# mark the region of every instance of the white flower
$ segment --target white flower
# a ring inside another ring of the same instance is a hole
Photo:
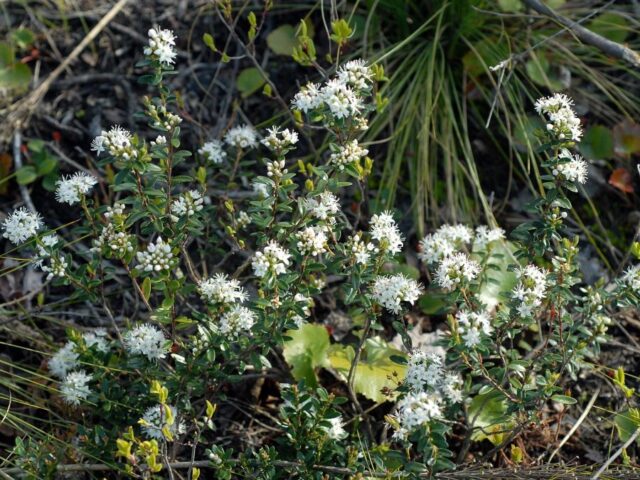
[[[120,157],[127,160],[137,157],[137,152],[131,143],[132,137],[131,133],[117,125],[114,125],[108,132],[104,131],[92,141],[91,150],[95,151],[98,155],[104,151],[108,151],[113,157]]]
[[[493,331],[490,318],[486,312],[471,312],[466,310],[462,310],[457,313],[456,317],[461,335],[465,343],[468,348],[473,348],[481,342],[482,335],[489,336]]]
[[[163,405],[159,404],[147,409],[143,416],[142,428],[145,435],[149,438],[158,440],[165,439],[162,430],[167,424],[167,416]],[[186,427],[184,423],[180,420],[178,411],[175,406],[167,405],[171,411],[173,422],[168,428],[173,437],[185,433]]]
[[[402,310],[401,302],[409,302],[412,306],[422,293],[422,288],[420,284],[414,280],[407,277],[402,274],[398,274],[390,276],[380,276],[376,278],[372,287],[371,296],[377,303],[393,313],[398,313]]]
[[[203,145],[198,151],[199,154],[203,156],[206,160],[210,161],[215,164],[220,164],[227,158],[227,153],[223,149],[222,142],[219,140],[213,140],[203,144]]]
[[[334,417],[329,419],[330,425],[329,427],[325,427],[325,429],[329,438],[334,440],[338,440],[342,439],[347,436],[347,432],[344,428],[344,422],[342,416],[337,416],[339,417]]]
[[[83,369],[78,371],[72,372],[66,375],[60,387],[61,394],[65,402],[72,405],[79,405],[81,401],[85,400],[90,395],[89,383],[92,379],[92,376],[88,374]]]
[[[296,236],[297,241],[296,245],[300,253],[303,255],[319,256],[327,250],[326,246],[328,239],[323,227],[306,227],[305,229],[297,233]]]
[[[231,310],[227,312],[221,317],[217,330],[220,334],[226,335],[232,338],[236,338],[244,331],[250,331],[255,323],[256,317],[255,313],[246,307],[236,305]]]
[[[107,333],[103,328],[98,328],[90,332],[85,332],[82,336],[83,340],[88,348],[92,348],[93,347],[97,350],[104,353],[108,352],[109,348],[106,337]]]
[[[249,215],[244,211],[242,210],[238,212],[237,221],[238,228],[243,228],[250,224],[251,223],[251,219]]]
[[[378,242],[380,249],[393,255],[397,254],[401,251],[403,244],[403,238],[390,212],[383,212],[383,213],[373,215],[370,222],[370,229],[371,237]]]
[[[162,135],[158,135],[154,141],[153,139],[150,143],[152,147],[162,147],[166,146],[167,142],[166,136]]]
[[[476,262],[472,260],[464,253],[459,252],[445,258],[439,263],[435,273],[434,282],[447,290],[452,290],[464,284],[471,282],[476,278],[480,271],[480,265]]]
[[[254,192],[258,197],[265,198],[269,196],[269,190],[268,186],[264,183],[254,181],[251,185]]]
[[[61,379],[62,379],[66,376],[68,372],[74,370],[79,364],[79,355],[75,351],[76,346],[73,342],[69,341],[48,360],[48,368],[51,373]]]
[[[368,150],[359,146],[358,140],[354,139],[345,145],[340,146],[338,151],[331,154],[329,162],[337,166],[340,170],[344,170],[345,167],[355,162],[357,162],[368,154]]]
[[[171,30],[157,28],[153,28],[148,31],[148,36],[149,40],[148,45],[144,50],[144,54],[148,56],[153,57],[159,62],[167,66],[172,65],[175,61],[177,54],[175,50],[175,36]]]
[[[261,140],[261,143],[271,150],[274,151],[281,151],[295,145],[298,141],[298,136],[297,132],[287,129],[281,130],[277,125],[267,130],[268,134],[265,138]]]
[[[403,439],[407,437],[409,433],[425,425],[432,420],[442,416],[442,399],[438,394],[432,393],[420,392],[418,393],[410,393],[399,401],[397,405],[398,412],[396,418],[401,427],[394,433],[394,438],[399,439]]]
[[[173,201],[171,205],[171,217],[174,222],[177,222],[180,218],[193,216],[197,212],[202,211],[204,200],[201,193],[196,190],[191,190],[181,194],[178,198]]]
[[[536,101],[535,108],[538,113],[546,115],[549,122],[547,125],[547,130],[552,133],[560,140],[571,140],[576,142],[580,141],[582,134],[582,128],[580,120],[576,115],[572,108],[573,102],[570,98],[563,94],[555,94],[554,96],[542,98]]]
[[[504,230],[500,228],[493,228],[491,229],[484,225],[476,228],[475,234],[474,245],[479,249],[484,249],[490,244],[497,241],[504,240],[505,236]]]
[[[624,285],[639,294],[640,290],[640,265],[636,265],[627,269],[622,277],[622,281]]]
[[[95,252],[100,252],[103,248],[107,249],[108,254],[112,254],[118,257],[122,257],[126,254],[133,251],[134,248],[133,243],[134,239],[132,235],[126,233],[117,231],[113,224],[109,223],[103,227],[100,234],[93,242],[93,246],[91,250]]]
[[[443,225],[435,233],[426,235],[420,242],[420,249],[418,256],[422,261],[428,264],[434,264],[458,251],[465,245],[471,242],[473,235],[473,230],[465,225],[457,224],[459,225]]]
[[[331,224],[335,223],[335,216],[340,210],[340,206],[338,198],[332,193],[328,191],[324,191],[318,195],[305,200],[305,206],[316,219],[327,222]]]
[[[254,148],[257,146],[257,132],[250,125],[242,125],[230,129],[226,134],[224,138],[225,142],[231,146],[241,149]]]
[[[36,235],[37,231],[44,226],[41,215],[36,212],[31,212],[24,207],[20,207],[12,212],[2,223],[2,227],[4,231],[3,236],[13,243],[17,245],[24,242],[30,238]]]
[[[303,112],[306,113],[319,107],[323,101],[318,85],[313,83],[309,83],[303,87],[295,96],[292,102],[294,108]]]
[[[165,357],[169,350],[169,345],[163,333],[156,327],[150,324],[141,324],[126,332],[123,337],[125,349],[132,355],[144,355],[150,360],[156,360]]]
[[[139,264],[137,268],[142,271],[147,272],[158,272],[171,269],[175,263],[174,255],[171,250],[171,244],[165,243],[162,237],[158,237],[155,243],[150,243],[147,247],[146,251],[137,252],[136,257]]]
[[[520,302],[517,307],[519,314],[523,317],[528,317],[534,314],[534,309],[540,306],[545,295],[547,281],[546,274],[542,269],[530,264],[516,270],[516,276],[519,281],[512,293],[513,298]]]
[[[77,172],[72,176],[63,177],[56,182],[56,197],[59,203],[67,203],[70,205],[80,202],[82,196],[85,196],[93,187],[97,183],[97,179],[93,176],[82,172]]]
[[[441,381],[445,373],[441,356],[433,353],[429,354],[421,350],[413,350],[409,355],[408,359],[407,370],[405,378],[405,382],[410,387],[412,391],[417,392],[425,391],[425,387],[437,388]]]
[[[238,280],[228,277],[228,275],[219,273],[210,278],[201,281],[198,286],[198,290],[203,300],[212,303],[218,303],[231,304],[236,302],[241,303],[247,299],[247,295]]]
[[[378,248],[373,243],[364,241],[362,233],[358,232],[348,239],[345,246],[356,264],[366,265],[369,263],[371,255],[379,252]]]
[[[272,177],[279,178],[288,173],[288,171],[285,167],[285,159],[281,160],[277,160],[271,161],[267,163],[267,176],[271,178]]]
[[[463,399],[463,394],[462,389],[463,381],[460,375],[456,373],[448,373],[444,378],[440,386],[441,391],[446,399],[451,403],[460,403]]]
[[[357,59],[348,62],[340,67],[337,74],[337,77],[341,82],[359,90],[363,90],[368,88],[371,86],[373,75],[370,68],[367,66],[365,61],[361,59]]]
[[[557,176],[560,175],[568,181],[581,183],[582,184],[586,183],[588,172],[588,164],[580,155],[572,154],[568,149],[562,149],[559,155],[559,159],[568,160],[557,164],[552,173]]]
[[[354,116],[360,113],[363,107],[361,98],[347,85],[338,79],[331,79],[322,88],[320,92],[323,101],[327,106],[335,118],[342,119]]]
[[[58,255],[50,256],[49,265],[40,264],[40,268],[41,268],[43,272],[48,273],[47,280],[51,280],[52,278],[57,277],[62,278],[66,276],[66,272],[68,267],[68,263],[64,257]]]
[[[270,272],[276,275],[278,275],[286,273],[286,269],[290,264],[290,253],[285,249],[279,246],[275,241],[271,240],[262,250],[256,253],[252,262],[252,265],[255,275],[262,278]]]

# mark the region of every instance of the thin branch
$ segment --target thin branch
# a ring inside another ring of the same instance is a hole
[[[620,448],[611,456],[591,478],[591,480],[597,480],[601,474],[605,472],[614,460],[628,447],[637,439],[640,434],[640,428],[638,428]]]

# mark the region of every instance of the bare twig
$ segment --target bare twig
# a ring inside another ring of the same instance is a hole
[[[605,472],[614,460],[628,447],[637,439],[640,434],[640,428],[638,428],[620,448],[604,463],[601,467],[591,478],[591,480],[597,480],[603,472]]]
[[[21,149],[22,139],[20,130],[17,128],[14,134],[13,145],[13,154],[15,166],[16,171],[20,170],[23,166],[22,162]],[[26,205],[30,211],[36,213],[36,210],[29,193],[28,188],[24,185],[18,182],[19,189],[23,200]]]

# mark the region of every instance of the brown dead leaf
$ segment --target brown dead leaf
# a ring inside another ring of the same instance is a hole
[[[626,168],[621,167],[614,170],[611,175],[608,182],[610,184],[621,191],[627,193],[633,193],[634,189],[632,181],[632,175]]]

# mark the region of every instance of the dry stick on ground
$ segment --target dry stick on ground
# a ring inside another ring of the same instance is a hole
[[[613,454],[591,478],[591,480],[597,480],[603,472],[605,472],[614,460],[628,447],[637,439],[640,434],[640,428],[638,428],[620,448]]]
[[[640,67],[640,54],[626,46],[610,40],[601,36],[586,28],[574,21],[560,15],[539,0],[523,0],[523,3],[542,15],[546,15],[567,28],[580,40],[585,43],[596,47],[606,54],[626,61],[636,67]]]
[[[113,19],[130,0],[119,0],[109,11],[92,29],[61,64],[36,88],[21,100],[12,105],[2,131],[0,131],[0,139],[5,138],[12,131],[23,126],[49,89],[51,85],[79,55]]]

